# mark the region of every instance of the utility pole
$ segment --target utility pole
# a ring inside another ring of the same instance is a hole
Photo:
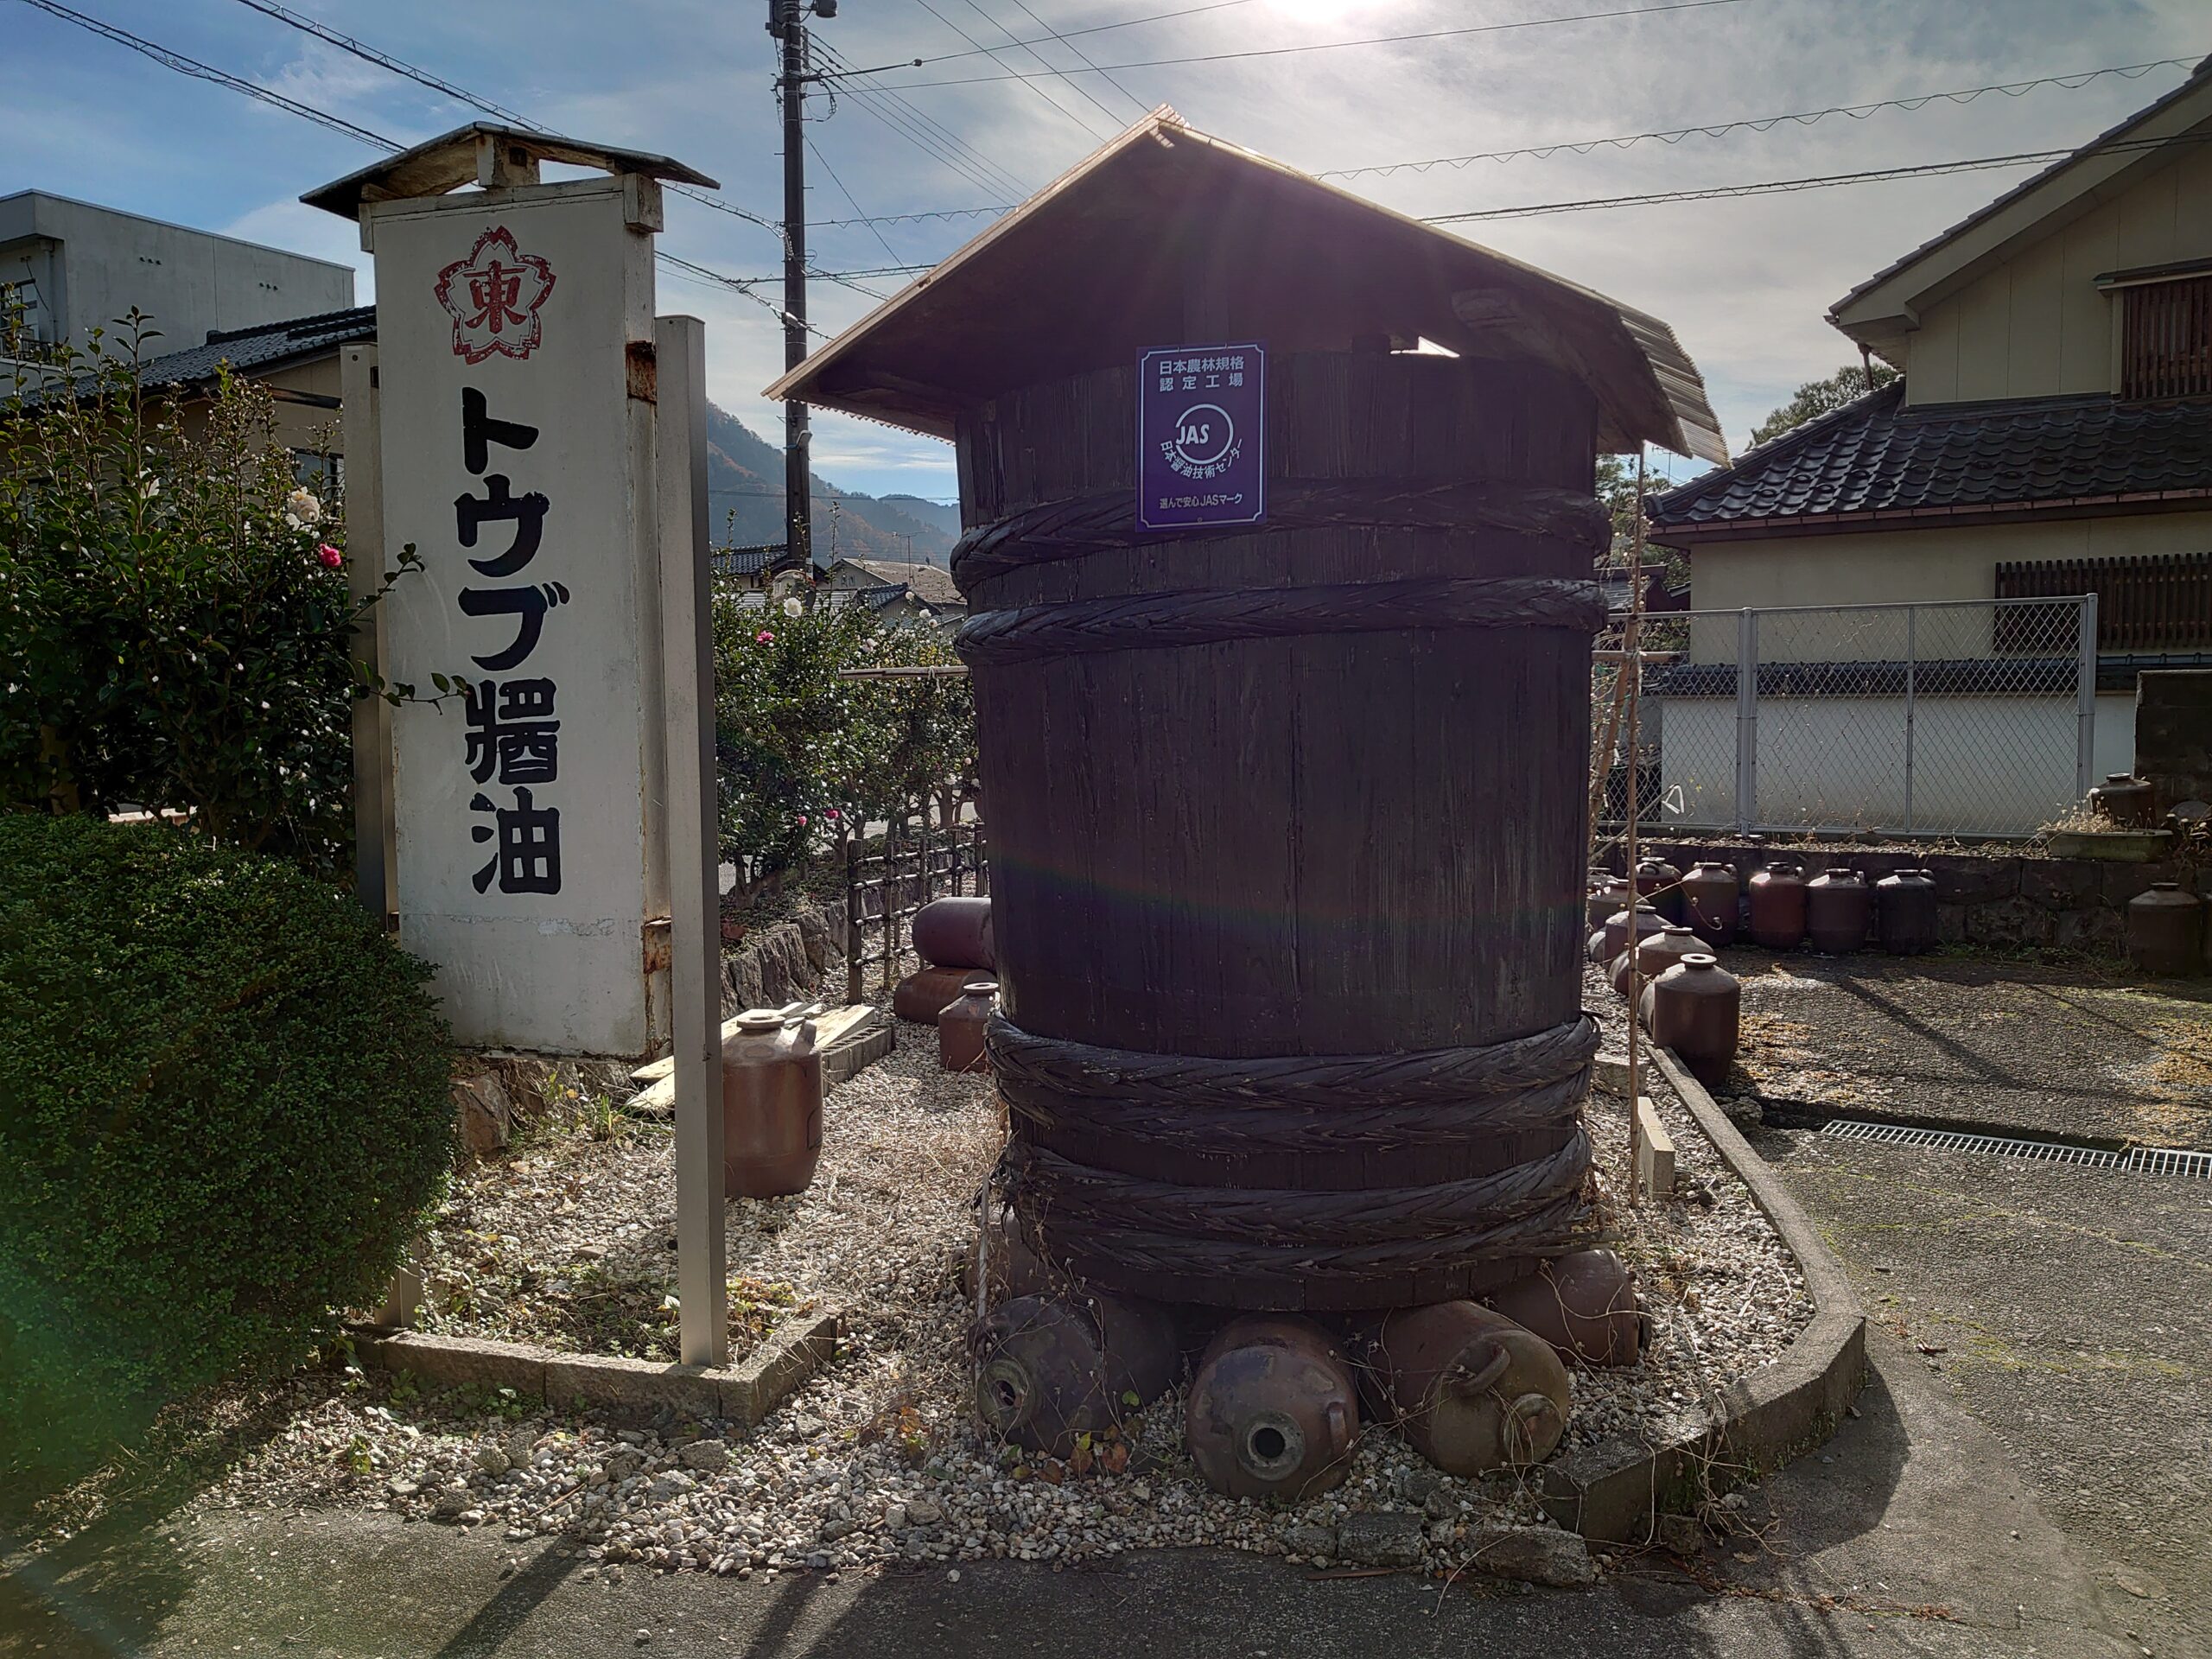
[[[777,81],[782,121],[785,207],[782,232],[785,243],[784,301],[786,372],[798,368],[807,356],[807,319],[803,104],[808,75],[805,18],[809,12],[825,19],[836,16],[836,0],[769,0],[768,31],[781,41],[781,72]],[[809,412],[805,403],[791,399],[785,405],[786,548],[812,566],[812,533]]]

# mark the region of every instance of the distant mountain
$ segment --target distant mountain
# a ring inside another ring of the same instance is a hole
[[[957,532],[957,512],[912,497],[878,498],[842,490],[817,473],[812,476],[815,549],[817,561],[826,564],[832,556],[920,560],[944,565]],[[715,545],[780,543],[785,536],[783,454],[728,412],[709,403],[708,409],[709,532]]]
[[[961,532],[960,510],[957,505],[936,502],[908,494],[894,493],[880,498],[886,505],[893,506],[908,516],[931,524],[946,537],[957,540]]]

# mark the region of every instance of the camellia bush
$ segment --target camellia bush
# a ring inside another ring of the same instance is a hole
[[[67,1479],[135,1434],[165,1405],[206,1386],[288,1368],[335,1330],[340,1310],[375,1306],[404,1251],[442,1196],[454,1156],[449,1036],[424,988],[430,969],[399,951],[353,899],[286,861],[230,848],[162,823],[108,824],[85,816],[0,812],[0,1487]]]
[[[815,601],[762,607],[726,592],[715,601],[716,727],[723,850],[751,883],[770,880],[860,833],[867,823],[932,806],[947,820],[962,794],[972,793],[975,748],[972,691],[964,677],[843,679],[840,674],[855,669],[957,663],[945,632],[926,625],[884,625],[862,606]]]
[[[350,854],[351,705],[372,688],[349,655],[353,631],[399,573],[385,575],[366,600],[350,593],[338,506],[299,485],[276,432],[270,390],[225,375],[213,398],[184,422],[139,384],[139,350],[153,336],[134,314],[123,353],[99,341],[59,380],[0,394],[0,805],[105,815],[124,806],[183,814],[207,839],[279,855],[328,876],[346,869]]]

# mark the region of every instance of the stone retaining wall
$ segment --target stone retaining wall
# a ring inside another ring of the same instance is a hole
[[[2066,948],[2117,957],[2124,955],[2125,917],[2127,902],[2158,880],[2177,880],[2186,889],[2212,899],[2212,867],[2202,868],[2173,860],[2140,863],[2060,858],[2000,851],[1937,853],[1895,849],[1862,850],[1847,846],[1794,845],[1731,840],[1686,841],[1655,837],[1639,841],[1643,855],[1663,857],[1686,872],[1697,861],[1725,862],[1735,869],[1740,884],[1767,862],[1783,859],[1801,865],[1808,879],[1828,868],[1854,868],[1871,884],[1902,867],[1930,869],[1936,882],[1940,936],[1943,943],[2000,947],[2037,946]],[[1618,847],[1608,855],[1607,867],[1618,873],[1622,857]]]
[[[779,1007],[794,1001],[815,1000],[826,985],[833,986],[842,1001],[845,923],[842,902],[803,910],[791,919],[770,925],[747,935],[739,946],[724,950],[722,1007],[726,1017],[753,1007]]]

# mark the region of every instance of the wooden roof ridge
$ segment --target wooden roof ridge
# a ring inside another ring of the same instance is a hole
[[[1583,380],[1599,398],[1603,445],[1625,450],[1644,442],[1725,464],[1728,450],[1697,369],[1668,325],[1650,315],[1194,127],[1164,104],[1078,162],[772,384],[764,397],[805,401],[938,436],[950,436],[952,410],[988,394],[929,372],[949,333],[1008,329],[1005,307],[979,303],[989,289],[1008,286],[1009,262],[1065,257],[1062,244],[1080,238],[1097,254],[1129,266],[1131,286],[1163,282],[1156,259],[1147,268],[1129,249],[1178,206],[1167,180],[1152,176],[1149,192],[1101,199],[1098,213],[1055,225],[1052,244],[1028,248],[1039,222],[1090,192],[1111,192],[1113,177],[1153,146],[1220,162],[1260,187],[1292,194],[1272,206],[1306,205],[1330,224],[1314,245],[1389,243],[1375,251],[1374,268],[1408,315],[1351,315],[1364,298],[1336,296],[1357,331],[1408,327],[1465,354],[1542,359]],[[1068,326],[1096,327],[1071,297],[1023,289],[1030,334],[1048,333],[1056,303]]]
[[[364,204],[379,200],[440,195],[471,183],[483,186],[534,181],[542,162],[600,168],[613,175],[636,174],[709,189],[718,188],[717,181],[668,156],[584,142],[547,132],[479,119],[388,156],[302,196],[302,201],[352,220]]]

